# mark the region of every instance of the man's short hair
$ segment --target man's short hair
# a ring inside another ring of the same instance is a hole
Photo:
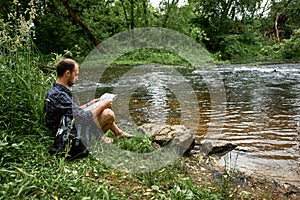
[[[78,65],[76,61],[75,61],[71,59],[68,58],[64,59],[58,62],[56,66],[56,70],[57,74],[58,77],[62,77],[64,73],[68,70],[70,70],[70,72],[72,72],[75,66]]]

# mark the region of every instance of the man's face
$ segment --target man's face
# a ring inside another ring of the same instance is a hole
[[[70,74],[68,81],[68,86],[70,87],[75,84],[75,83],[78,79],[79,71],[79,66],[77,65],[76,64],[73,70]]]

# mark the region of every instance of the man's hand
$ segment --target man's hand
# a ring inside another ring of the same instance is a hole
[[[103,101],[105,102],[101,103],[102,104],[92,110],[92,113],[95,120],[99,114],[100,116],[100,113],[104,111],[104,110],[108,108],[111,109],[112,103],[112,101]]]
[[[104,101],[101,105],[102,107],[102,104],[104,109],[109,108],[111,109],[112,103],[112,101]]]
[[[88,103],[89,106],[99,101],[100,99],[101,98],[97,98],[92,100]]]

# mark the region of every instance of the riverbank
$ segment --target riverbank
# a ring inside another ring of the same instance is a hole
[[[272,65],[290,64],[296,64],[300,63],[300,60],[290,60],[286,59],[286,60],[281,59],[277,60],[267,60],[269,59],[261,60],[250,60],[244,59],[246,60],[234,60],[222,62],[216,62],[217,65],[235,65],[239,65],[256,66],[260,66],[267,65],[265,66]]]
[[[228,191],[230,197],[234,199],[289,199],[293,200],[300,199],[300,188],[288,183],[281,183],[277,180],[271,178],[253,174],[249,175],[236,170],[237,171],[232,170],[228,171],[216,164],[219,158],[211,157],[206,157],[204,160],[203,157],[195,157],[191,156],[189,157],[184,157],[183,160],[184,165],[191,177],[194,183],[200,186],[205,186],[212,190],[219,190],[222,186],[224,190]]]
[[[47,152],[53,138],[46,135],[35,135],[19,136],[12,134],[1,139],[1,152],[4,156],[1,160],[0,176],[1,180],[0,189],[0,194],[3,199],[23,199],[27,198],[36,199],[125,199],[243,199],[299,199],[299,190],[288,184],[281,184],[267,177],[259,177],[249,176],[239,172],[226,171],[216,165],[214,157],[205,158],[188,156],[180,158],[173,163],[160,169],[151,172],[134,174],[126,173],[117,169],[110,168],[93,156],[72,161],[68,161],[63,158],[50,156]],[[132,138],[130,139],[122,138],[120,139],[115,139],[115,145],[131,150],[135,150],[142,151],[148,148],[151,141],[144,138]]]

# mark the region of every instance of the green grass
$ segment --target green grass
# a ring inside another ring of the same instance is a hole
[[[167,65],[188,66],[190,66],[190,63],[189,63],[184,59],[172,53],[166,51],[154,49],[140,49],[126,54],[120,57],[111,64],[116,65],[124,66],[127,65],[133,66],[131,65],[136,65],[151,64],[155,63]]]
[[[1,153],[7,156],[5,162],[1,162],[0,172],[0,178],[1,182],[0,189],[0,199],[94,199],[135,199],[155,197],[159,199],[204,199],[220,199],[221,196],[205,188],[198,187],[193,184],[186,171],[179,161],[163,169],[152,172],[137,174],[128,174],[116,169],[112,169],[91,156],[81,159],[71,161],[67,161],[63,158],[51,156],[47,153],[49,145],[53,138],[49,136],[31,135],[25,136],[15,136],[13,145],[6,141],[1,141],[1,146],[10,151],[4,151],[1,148]]]
[[[17,55],[0,56],[1,93],[0,116],[0,199],[124,199],[208,199],[228,199],[228,193],[216,190],[212,190],[207,187],[194,184],[186,170],[179,160],[161,169],[151,172],[135,174],[126,173],[106,165],[91,155],[85,158],[69,161],[63,158],[49,155],[48,150],[53,141],[53,136],[49,134],[44,124],[43,102],[46,91],[50,88],[54,78],[53,73],[44,74],[37,67],[36,58],[21,53]],[[116,139],[115,143],[119,148],[135,152],[142,153],[154,151],[151,140],[145,137],[138,137],[130,139]]]
[[[27,136],[24,142],[18,147],[22,152],[19,156],[19,162],[11,162],[1,166],[1,184],[0,189],[1,199],[65,199],[136,199],[148,197],[156,197],[159,199],[203,199],[203,197],[210,199],[219,199],[219,196],[207,189],[194,186],[186,174],[180,163],[175,163],[171,166],[158,171],[140,174],[127,174],[117,170],[111,169],[101,163],[91,156],[86,158],[73,161],[66,161],[62,158],[58,158],[47,155],[47,150],[46,145],[52,138],[40,138]]]

